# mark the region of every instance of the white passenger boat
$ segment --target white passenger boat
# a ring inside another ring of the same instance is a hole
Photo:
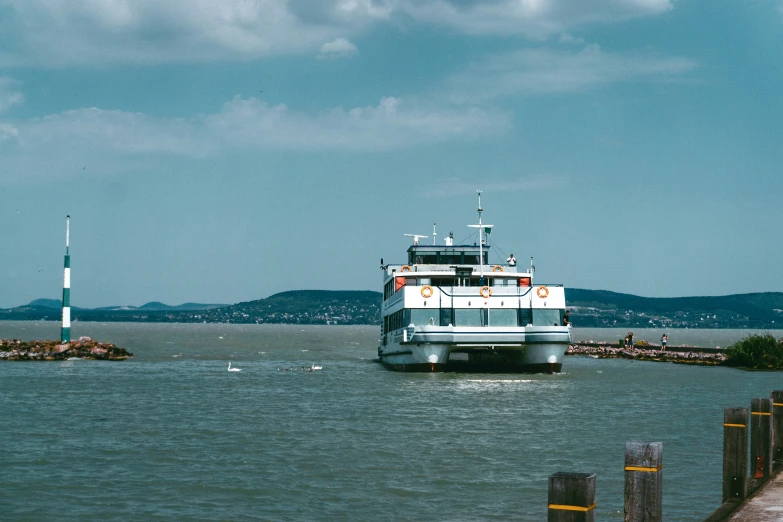
[[[534,265],[522,270],[505,262],[489,263],[489,248],[486,239],[493,226],[482,223],[482,212],[479,192],[479,223],[469,226],[478,230],[478,239],[473,245],[454,245],[452,236],[445,239],[445,245],[423,245],[419,240],[427,236],[413,235],[413,245],[409,247],[407,263],[382,265],[384,286],[382,309],[383,322],[378,352],[380,361],[390,369],[405,371],[525,372],[542,373],[560,372],[567,347],[571,340],[571,326],[565,324],[565,288],[561,285],[533,284]]]

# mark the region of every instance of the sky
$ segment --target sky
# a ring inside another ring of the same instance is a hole
[[[61,297],[66,214],[71,216],[72,306],[91,307],[165,302],[236,303],[295,289],[381,290],[380,261],[404,264],[411,234],[430,235],[436,222],[439,244],[451,230],[457,240],[472,242],[468,225],[477,221],[476,189],[482,190],[483,221],[492,224],[493,261],[513,252],[524,267],[534,257],[537,282],[660,297],[783,291],[781,208],[783,197],[783,0],[279,0],[0,0],[0,308],[19,306],[34,299]]]

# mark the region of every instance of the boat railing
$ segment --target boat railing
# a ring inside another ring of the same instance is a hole
[[[477,286],[463,287],[450,287],[436,286],[437,289],[444,295],[448,297],[461,297],[478,296],[482,287]],[[495,286],[490,288],[494,294],[505,296],[518,296],[522,297],[527,295],[531,291],[532,287],[504,286]],[[451,291],[445,289],[447,288]]]
[[[430,264],[390,264],[385,266],[386,270],[391,269],[390,274],[409,273],[400,271],[404,267],[408,267],[411,273],[424,272],[445,272],[452,273],[462,267],[477,267],[480,265],[460,265],[450,264],[446,265]],[[498,264],[492,264],[484,265],[485,269],[485,276],[493,275],[497,276],[502,274],[503,272],[517,274],[524,274],[528,271],[518,271],[518,266],[510,266],[500,263]],[[496,270],[495,267],[499,267],[503,270]],[[475,268],[474,273],[479,272]]]

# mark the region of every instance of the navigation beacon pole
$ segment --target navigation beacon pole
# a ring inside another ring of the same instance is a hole
[[[64,280],[62,306],[62,318],[61,343],[65,344],[70,342],[70,270],[69,237],[70,217],[68,214],[66,221],[66,251],[64,261]]]

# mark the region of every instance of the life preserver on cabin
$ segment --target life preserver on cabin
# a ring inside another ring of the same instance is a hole
[[[537,290],[537,295],[541,298],[545,298],[548,296],[549,292],[547,287],[545,286],[539,286]]]
[[[409,272],[411,271],[411,267],[409,265],[405,265],[401,267],[400,272]]]
[[[432,287],[428,285],[424,285],[421,290],[421,294],[425,299],[430,297],[432,296],[434,292]]]
[[[503,272],[504,270],[504,268],[503,267],[499,265],[495,265],[493,268],[493,272]]]
[[[480,289],[480,293],[482,297],[487,298],[492,295],[492,291],[490,287],[488,286],[484,286]]]

